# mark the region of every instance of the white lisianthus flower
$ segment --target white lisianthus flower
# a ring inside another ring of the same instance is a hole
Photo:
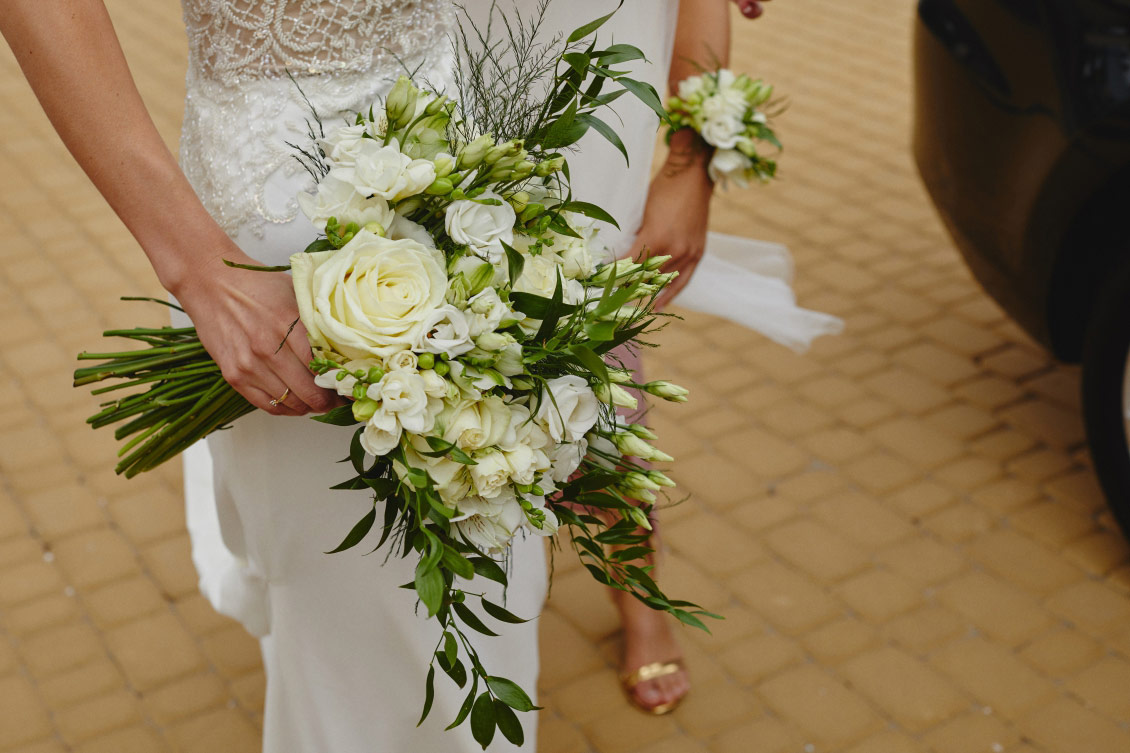
[[[554,246],[562,265],[562,274],[568,279],[586,279],[592,275],[595,267],[589,244],[589,240],[585,232],[581,230],[582,238],[574,238],[567,236],[556,236]],[[596,233],[588,233],[589,238]]]
[[[494,287],[488,287],[468,300],[467,305],[469,335],[474,338],[488,332],[493,332],[504,319],[519,319],[525,317],[515,313],[502,301]]]
[[[357,193],[352,185],[339,177],[338,170],[333,170],[320,181],[314,194],[303,192],[298,194],[297,201],[302,211],[319,231],[324,232],[329,218],[334,217],[342,224],[355,222],[362,227],[371,222],[379,223],[383,228],[388,228],[394,218],[394,212],[385,200],[379,197],[366,198]]]
[[[536,415],[552,439],[558,442],[579,440],[594,426],[599,415],[599,401],[585,379],[575,375],[566,375],[548,381],[543,391]]]
[[[553,448],[549,456],[551,463],[549,474],[555,483],[564,483],[578,469],[588,450],[588,441],[584,437],[573,442],[560,444]]]
[[[588,443],[588,449],[616,458],[620,458],[621,456],[619,451],[613,443],[605,437],[595,434],[591,434],[585,438]],[[612,469],[616,467],[616,463],[609,460],[605,457],[594,454],[592,458],[594,462],[608,469]]]
[[[498,352],[494,367],[499,373],[506,377],[516,376],[525,372],[526,368],[524,361],[522,347],[520,343],[515,342],[506,346]]]
[[[708,144],[720,149],[731,149],[735,147],[744,130],[744,126],[739,119],[731,117],[723,117],[706,120],[702,125],[701,135]]]
[[[402,428],[396,417],[391,414],[378,410],[367,422],[360,439],[360,443],[367,453],[377,457],[382,456],[390,452],[398,446],[402,433]]]
[[[512,437],[515,429],[510,423],[511,414],[507,405],[498,396],[488,396],[479,401],[463,401],[446,407],[437,419],[437,428],[441,428],[443,439],[453,443],[464,451],[473,451],[513,441]]]
[[[396,201],[422,193],[436,179],[435,166],[429,159],[413,159],[402,153],[395,139],[387,146],[373,139],[362,139],[357,149],[354,166],[340,168],[340,177],[350,183],[364,196],[378,196],[388,201]]]
[[[444,304],[433,311],[428,318],[424,320],[420,339],[416,346],[420,350],[436,354],[444,354],[452,358],[472,350],[474,346],[470,336],[467,319],[462,310],[448,304]]]
[[[708,173],[711,180],[715,182],[721,182],[724,186],[728,180],[732,180],[738,185],[743,188],[747,187],[749,183],[747,175],[752,166],[752,161],[739,151],[732,149],[716,149],[708,165]]]
[[[469,467],[476,494],[488,499],[497,497],[508,484],[512,470],[505,454],[495,448],[475,453],[474,457],[476,464]]]
[[[415,345],[422,335],[424,323],[443,302],[447,281],[442,253],[410,240],[393,240],[380,237],[362,229],[353,239],[339,250],[291,255],[292,278],[301,318],[313,347],[355,359],[377,356],[382,358]]]
[[[390,371],[403,370],[415,372],[418,366],[418,356],[412,351],[407,349],[394,353],[385,359],[385,367]]]
[[[516,444],[514,448],[503,453],[510,468],[510,478],[517,484],[533,484],[538,473],[548,470],[550,463],[547,455],[540,450],[536,450],[524,444]]]
[[[565,304],[578,304],[584,300],[584,287],[578,280],[566,279],[562,271],[562,260],[557,254],[545,251],[536,256],[526,256],[521,275],[513,287],[515,291],[530,293],[551,299],[556,289],[560,273],[562,280],[562,299]],[[527,320],[523,327],[536,329],[536,324]]]
[[[360,150],[360,145],[368,128],[368,123],[357,125],[342,126],[317,143],[325,152],[327,156],[335,165],[343,167],[352,167]]]
[[[423,379],[417,372],[400,370],[387,373],[379,383],[370,386],[366,394],[370,399],[382,401],[380,412],[393,415],[403,429],[413,433],[420,433],[430,431],[434,423],[434,416],[429,414],[429,400]]]
[[[497,194],[488,191],[475,199],[456,200],[447,207],[445,215],[445,225],[448,235],[457,243],[468,246],[473,253],[497,265],[502,261],[504,254],[502,243],[513,245],[516,214],[510,204]],[[498,204],[480,204],[481,199],[498,200]]]

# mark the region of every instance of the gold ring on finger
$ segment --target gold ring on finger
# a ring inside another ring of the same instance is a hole
[[[271,407],[277,407],[285,401],[289,394],[289,386],[284,391],[284,392],[279,398],[273,399],[268,402]]]

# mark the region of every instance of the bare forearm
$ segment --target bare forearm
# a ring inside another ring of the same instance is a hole
[[[680,0],[672,60],[668,80],[670,92],[674,92],[681,81],[706,69],[712,70],[729,65],[730,45],[730,27],[729,0]]]
[[[148,254],[162,284],[171,290],[179,286],[190,272],[223,252],[227,239],[201,205],[150,118],[135,85],[102,0],[6,0],[0,13],[0,28],[52,124],[73,156]]]

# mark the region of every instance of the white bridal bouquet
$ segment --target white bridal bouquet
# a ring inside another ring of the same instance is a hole
[[[768,123],[768,116],[762,108],[772,96],[772,88],[745,75],[723,68],[713,72],[704,72],[681,81],[676,95],[667,100],[669,134],[685,126],[694,129],[715,150],[708,167],[711,179],[726,185],[730,179],[743,188],[752,180],[768,181],[776,174],[776,162],[758,154],[756,142],[763,141],[779,149],[781,145]]]
[[[298,201],[321,235],[285,267],[251,268],[259,272],[291,271],[302,323],[308,331],[317,383],[349,399],[349,403],[315,420],[355,428],[347,453],[354,475],[334,488],[372,490],[373,506],[333,552],[351,549],[377,528],[380,543],[417,560],[411,589],[442,629],[427,675],[424,720],[431,707],[436,666],[468,693],[452,727],[469,719],[475,738],[486,748],[497,730],[515,744],[524,738],[516,712],[536,708],[522,688],[484,668],[467,631],[493,635],[477,611],[507,623],[523,621],[468,585],[476,575],[506,584],[500,560],[516,535],[551,536],[566,527],[573,548],[596,579],[699,628],[708,611],[667,597],[649,575],[648,514],[669,479],[646,462],[672,460],[649,443],[657,437],[645,427],[618,419],[615,407],[636,407],[630,387],[667,400],[685,401],[686,390],[662,380],[637,385],[612,354],[616,347],[636,348],[659,321],[652,304],[674,275],[661,272],[664,258],[596,264],[599,237],[593,221],[615,222],[603,209],[571,198],[566,150],[592,128],[622,149],[615,131],[595,113],[628,92],[667,118],[656,92],[619,68],[644,56],[624,43],[598,48],[593,36],[607,15],[548,45],[533,41],[538,22],[509,24],[507,44],[471,45],[463,33],[455,44],[462,57],[455,99],[401,77],[384,100],[347,123],[327,130],[316,117],[310,125],[314,143],[298,152],[317,187]],[[96,427],[119,423],[120,473],[130,476],[153,468],[254,409],[224,381],[191,327],[108,331],[148,345],[137,351],[80,355],[103,363],[75,371],[76,386],[120,378],[95,393],[139,386],[142,390],[106,404],[89,422]],[[503,54],[519,64],[495,65]]]

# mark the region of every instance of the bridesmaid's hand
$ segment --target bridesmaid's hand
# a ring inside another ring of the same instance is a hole
[[[642,223],[630,256],[637,259],[647,256],[669,255],[673,257],[662,267],[664,272],[679,271],[679,276],[663,292],[657,300],[657,308],[662,308],[688,283],[704,252],[713,184],[706,171],[711,152],[693,131],[684,129],[673,135],[669,157],[650,185]]]
[[[286,274],[242,270],[223,265],[223,258],[242,264],[260,265],[231,243],[222,252],[193,271],[172,291],[193,321],[206,350],[220,366],[224,379],[256,407],[275,415],[301,415],[311,412],[322,413],[341,403],[336,393],[317,387],[307,366],[312,357],[304,327],[298,319],[298,309],[290,277]],[[284,395],[289,390],[285,399],[274,407],[269,402]]]
[[[732,0],[738,5],[741,12],[746,18],[753,19],[758,18],[764,11],[762,3],[769,0]]]

